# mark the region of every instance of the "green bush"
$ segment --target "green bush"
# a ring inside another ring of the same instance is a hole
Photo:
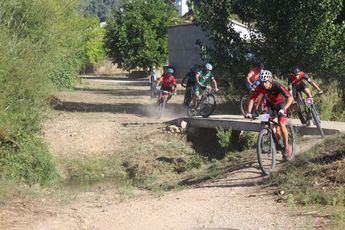
[[[84,42],[88,32],[93,29],[90,25],[90,20],[77,14],[74,8],[76,0],[12,0],[0,2],[0,119],[0,175],[13,180],[25,182],[31,184],[35,183],[46,184],[55,179],[57,175],[47,149],[41,139],[36,137],[40,135],[40,127],[47,108],[49,95],[53,93],[54,88],[61,88],[71,86],[79,70],[85,59],[85,47]]]
[[[56,171],[51,158],[46,147],[40,139],[34,138],[31,136],[27,137],[19,138],[18,143],[6,143],[2,142],[2,147],[0,150],[0,171],[5,178],[17,181],[21,181],[30,184],[35,184],[37,183],[43,185],[51,182],[57,179],[58,175]]]
[[[231,130],[226,130],[222,128],[217,128],[217,134],[216,134],[218,138],[218,143],[219,143],[221,147],[225,148],[229,146],[231,142]]]
[[[239,135],[234,135],[232,131],[219,128],[218,130],[217,128],[217,133],[218,141],[221,147],[224,148],[231,147],[241,151],[249,149],[254,148],[257,141],[257,136],[255,133],[251,132],[244,132],[242,131],[237,134]]]
[[[243,151],[249,149],[255,148],[257,141],[257,134],[253,132],[241,132],[238,145],[239,145],[241,151]]]

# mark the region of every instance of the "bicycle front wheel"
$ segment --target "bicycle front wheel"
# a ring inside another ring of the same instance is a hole
[[[216,102],[215,97],[213,94],[207,94],[202,100],[200,103],[201,103],[200,108],[200,115],[205,118],[209,117],[214,111],[216,106]]]
[[[288,143],[291,150],[291,158],[289,159],[293,159],[295,157],[296,153],[296,137],[294,129],[291,123],[289,121],[286,125],[286,126],[288,133]]]
[[[197,111],[196,109],[198,106],[198,99],[195,103],[195,105],[193,105],[193,101],[192,99],[187,107],[186,105],[187,115],[188,117],[192,117],[197,115]]]
[[[257,157],[260,168],[263,176],[269,175],[270,174],[274,171],[275,167],[275,163],[276,149],[271,130],[266,128],[267,129],[262,129],[259,134],[257,144]]]
[[[244,95],[243,95],[240,101],[240,106],[241,112],[243,116],[246,116],[247,113],[248,101],[249,96],[246,94]]]
[[[310,111],[311,111],[313,121],[319,131],[322,138],[326,137],[325,136],[323,130],[321,126],[321,122],[318,114],[314,107],[311,107]]]
[[[166,104],[166,100],[167,100],[166,96],[162,96],[164,97],[160,98],[158,108],[158,113],[157,111],[158,118],[161,118],[163,114],[163,112],[165,108]]]

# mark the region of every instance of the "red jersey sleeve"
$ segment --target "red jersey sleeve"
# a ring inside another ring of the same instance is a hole
[[[283,85],[279,84],[278,83],[278,87],[281,94],[286,98],[288,98],[292,96],[290,93]]]
[[[298,83],[298,82],[302,81],[305,75],[306,74],[302,71],[300,71],[296,77],[295,75],[295,78],[292,82],[293,85]]]
[[[176,80],[172,74],[170,77],[170,80],[171,84],[175,84],[176,86]]]

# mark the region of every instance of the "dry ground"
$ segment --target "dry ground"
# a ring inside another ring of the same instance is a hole
[[[124,192],[112,185],[106,184],[73,193],[67,193],[70,199],[66,203],[66,197],[60,199],[58,194],[52,194],[30,200],[14,200],[7,205],[0,206],[0,229],[279,229],[326,228],[322,219],[280,202],[277,196],[268,188],[259,187],[255,184],[262,179],[259,171],[255,168],[248,168],[229,173],[222,179],[209,181],[178,191],[172,191],[162,194],[155,194],[129,187]],[[87,77],[81,79],[80,85],[76,86],[76,91],[59,93],[57,96],[63,100],[63,105],[57,105],[58,110],[51,113],[44,125],[43,134],[52,154],[57,157],[63,157],[72,159],[92,155],[97,157],[115,153],[125,147],[128,142],[133,140],[133,136],[140,135],[144,131],[149,132],[151,126],[131,126],[130,124],[159,122],[185,115],[182,106],[182,93],[172,99],[169,110],[160,121],[153,116],[151,104],[155,101],[149,98],[149,87],[147,82],[128,81],[122,78],[106,79]]]

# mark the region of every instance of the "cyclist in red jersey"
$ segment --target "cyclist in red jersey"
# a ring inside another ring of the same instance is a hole
[[[254,67],[250,69],[245,78],[245,83],[248,90],[250,92],[254,91],[257,86],[260,85],[260,73],[264,68],[264,67],[263,63],[259,62],[256,62]],[[255,102],[255,110],[258,111],[258,109],[262,102],[262,95],[259,95]]]
[[[162,74],[162,75],[157,82],[157,86],[162,85],[161,88],[161,90],[166,91],[173,93],[175,92],[177,87],[176,84],[176,80],[174,76],[173,75],[174,71],[172,68],[168,68],[166,72]],[[172,95],[169,95],[167,99],[168,102],[171,99]]]
[[[284,146],[286,146],[285,153],[288,159],[291,155],[291,150],[288,144],[288,132],[286,126],[287,109],[289,108],[293,101],[293,97],[287,89],[279,83],[275,81],[273,81],[271,72],[266,70],[262,70],[260,74],[260,78],[261,84],[257,87],[256,87],[251,96],[248,106],[248,113],[245,118],[253,118],[251,113],[255,99],[262,93],[265,97],[265,110],[269,110],[270,114],[273,116],[278,116],[278,123],[282,131],[284,140]]]
[[[323,92],[315,82],[305,73],[299,68],[299,67],[295,66],[290,69],[290,70],[288,74],[288,87],[290,92],[296,100],[297,96],[297,92],[304,92],[307,96],[307,100],[311,102],[313,102],[313,100],[312,95],[310,90],[304,82],[304,80],[305,80],[318,90],[318,94],[322,94]],[[309,125],[310,123],[306,120],[301,111],[299,106],[297,106],[296,109],[297,112],[300,120],[303,125]]]
[[[262,63],[258,62],[257,62],[254,67],[250,69],[245,78],[245,82],[246,86],[249,91],[253,91],[260,83],[260,71],[264,69],[264,65]]]
[[[319,94],[322,94],[323,92],[315,82],[305,73],[298,67],[294,65],[289,72],[288,77],[288,87],[290,92],[290,94],[291,92],[295,99],[297,95],[297,92],[302,91],[306,94],[308,98],[312,98],[312,95],[310,90],[303,81],[304,80],[305,80],[309,83],[315,88],[317,89]]]

